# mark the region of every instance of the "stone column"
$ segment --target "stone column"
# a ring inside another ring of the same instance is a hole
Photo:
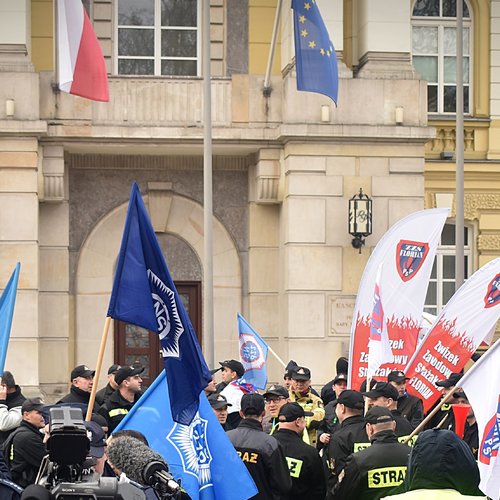
[[[358,76],[364,78],[388,78],[411,79],[416,77],[411,62],[411,2],[398,0],[360,0],[353,3],[355,23],[357,27],[357,51],[360,70]]]

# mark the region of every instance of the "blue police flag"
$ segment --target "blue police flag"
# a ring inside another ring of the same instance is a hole
[[[265,389],[267,382],[267,367],[268,345],[260,336],[240,314],[238,314],[238,322],[240,353],[240,359],[245,369],[245,373],[241,380],[245,382],[249,383],[259,389]]]
[[[294,13],[294,31],[297,84],[297,89],[324,94],[329,97],[336,103],[338,94],[338,70],[336,52],[323,20],[316,1],[312,0],[292,0],[292,6]]]
[[[3,374],[10,335],[16,297],[20,267],[20,263],[18,262],[0,298],[0,374]]]
[[[142,199],[137,183],[133,183],[108,312],[109,317],[134,324],[158,333],[165,369],[168,373],[168,383],[172,397],[171,413],[175,421],[189,426],[198,409],[199,395],[212,377],[198,343],[192,326],[175,287]]]
[[[164,379],[171,375],[163,371],[120,423],[115,430],[132,429],[142,432],[148,440],[150,446],[164,457],[175,480],[180,482],[182,487],[193,500],[245,500],[254,496],[258,491],[246,467],[236,452],[215,415],[204,393],[199,395],[199,410],[189,426],[174,422],[170,411],[169,394],[169,386]]]

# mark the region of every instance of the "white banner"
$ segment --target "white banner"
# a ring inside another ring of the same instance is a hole
[[[499,454],[500,444],[500,342],[499,339],[480,359],[468,373],[460,380],[460,385],[465,392],[474,412],[478,427],[479,437],[478,466],[480,471],[481,481],[479,486],[482,492],[494,500],[500,500],[500,458]]]
[[[402,370],[415,350],[422,317],[422,312],[433,262],[440,235],[449,212],[448,209],[431,209],[413,213],[393,225],[378,243],[368,261],[360,283],[355,306],[351,331],[349,374],[350,388],[359,389],[367,375],[368,345],[373,304],[373,295],[378,267],[383,265],[380,287],[383,292],[383,300],[384,314],[394,362],[382,365],[375,374],[375,378],[379,377],[384,379],[391,370]]]

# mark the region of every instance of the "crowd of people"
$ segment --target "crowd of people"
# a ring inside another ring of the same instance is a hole
[[[257,486],[258,492],[253,499],[374,500],[382,498],[420,498],[433,499],[481,497],[477,464],[478,432],[472,409],[468,411],[463,438],[456,436],[453,403],[467,403],[466,395],[458,389],[460,374],[454,374],[436,384],[443,387],[443,397],[453,390],[453,396],[446,405],[438,401],[435,415],[422,426],[425,417],[422,401],[406,392],[406,375],[400,371],[390,372],[385,380],[375,380],[358,391],[347,388],[347,359],[339,358],[335,377],[322,388],[319,395],[312,386],[311,370],[292,361],[286,367],[282,385],[272,384],[262,394],[246,381],[244,366],[235,359],[222,361],[219,368],[212,370],[212,380],[204,390],[216,417]],[[144,492],[145,498],[157,498],[157,493],[135,478],[133,466],[128,470],[126,455],[134,446],[148,448],[147,438],[134,430],[113,432],[142,394],[142,368],[114,365],[108,367],[108,384],[96,393],[91,420],[85,423],[90,444],[84,468],[103,477],[118,477]],[[17,499],[40,479],[40,469],[47,452],[47,440],[51,438],[47,415],[50,407],[37,398],[26,398],[10,372],[4,371],[0,388],[0,499]],[[95,372],[83,364],[74,368],[70,375],[70,391],[54,405],[80,407],[84,416],[90,401]],[[181,491],[181,498],[189,498]]]

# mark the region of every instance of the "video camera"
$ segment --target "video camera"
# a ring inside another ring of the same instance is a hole
[[[84,422],[81,408],[65,407],[54,407],[49,410],[49,432],[50,436],[47,442],[48,457],[43,460],[38,476],[37,484],[47,490],[51,500],[138,500],[145,499],[144,493],[136,487],[126,483],[119,483],[117,478],[100,478],[96,472],[86,472],[85,463],[89,453],[90,442]],[[35,493],[30,498],[37,498]]]

